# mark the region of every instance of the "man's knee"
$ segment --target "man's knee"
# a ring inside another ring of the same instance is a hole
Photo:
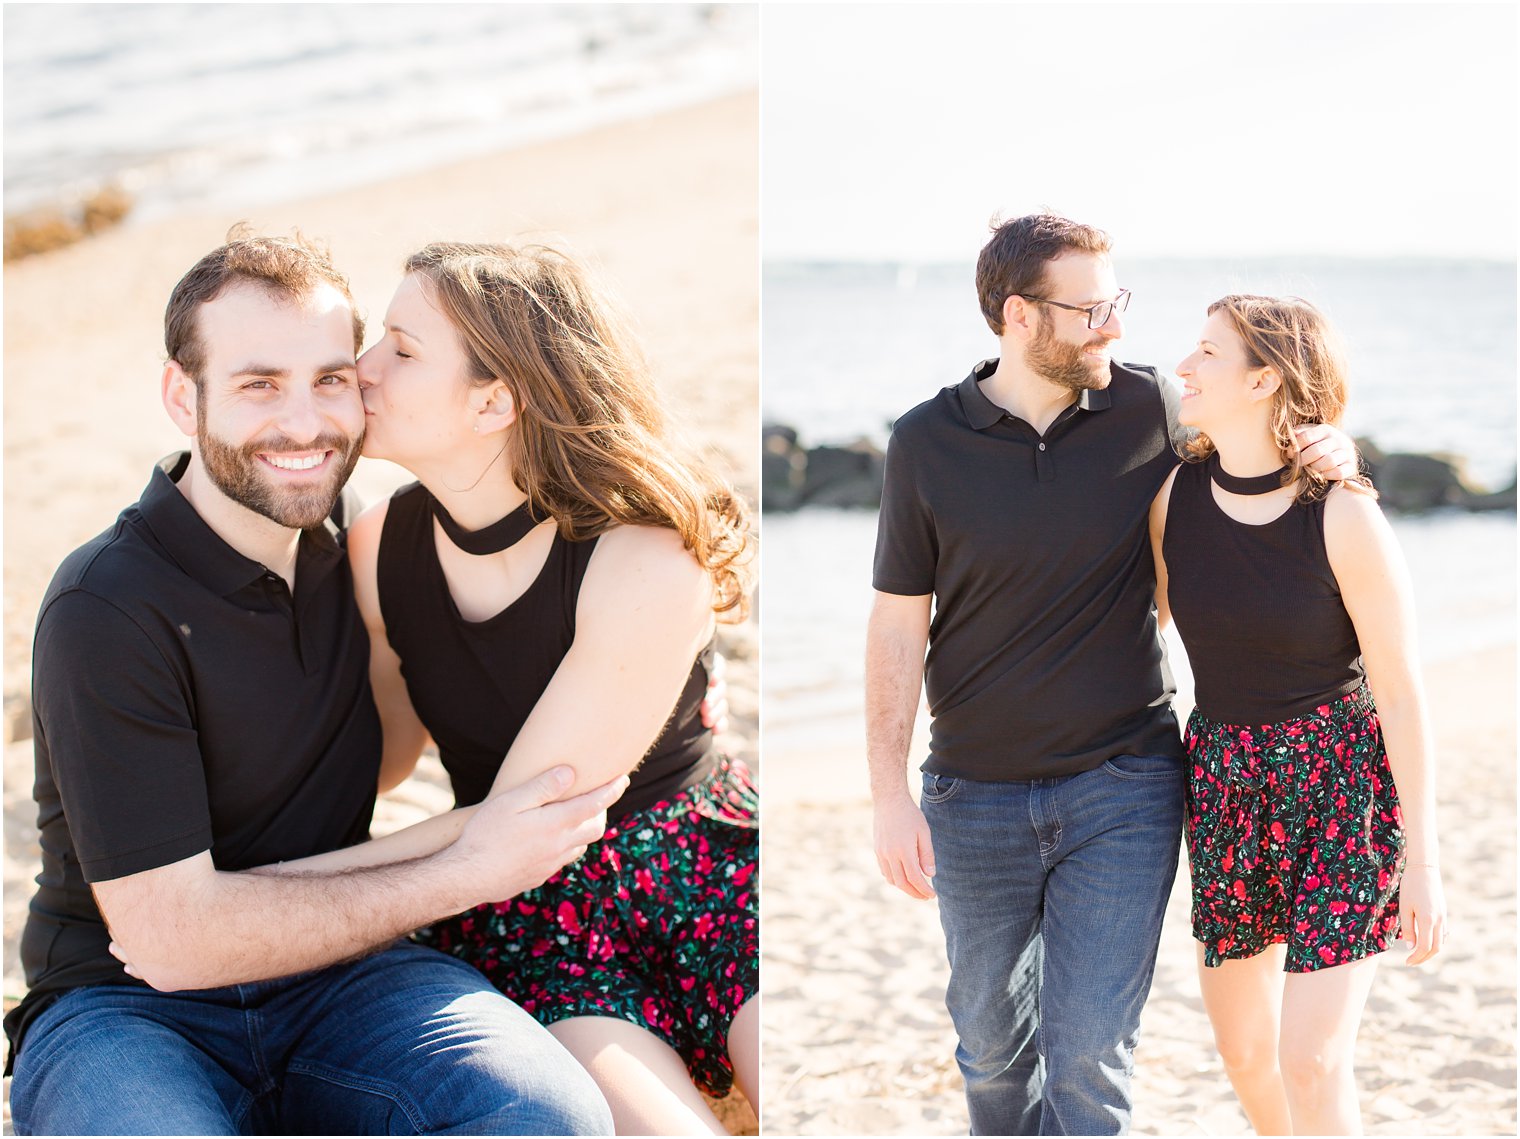
[[[203,1052],[168,1026],[117,1008],[72,1006],[60,1016],[41,1018],[30,1030],[16,1059],[11,1092],[12,1119],[17,1134],[238,1134],[234,1111],[249,1105],[239,1102],[238,1088],[212,1070]]]
[[[557,1072],[551,1069],[544,1070],[533,1083],[508,1089],[492,1109],[479,1115],[468,1128],[454,1127],[451,1132],[487,1135],[612,1135],[613,1119],[605,1099],[590,1076],[567,1055],[567,1064]]]

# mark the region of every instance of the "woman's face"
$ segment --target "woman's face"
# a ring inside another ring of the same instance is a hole
[[[1232,421],[1251,410],[1260,400],[1251,396],[1253,380],[1263,369],[1248,367],[1246,347],[1227,315],[1221,310],[1208,315],[1195,350],[1177,365],[1176,373],[1184,382],[1178,419],[1182,424],[1209,432],[1211,424],[1216,427]]]
[[[384,317],[384,336],[358,359],[358,376],[366,414],[365,456],[390,460],[404,464],[451,456],[471,438],[475,414],[468,402],[467,358],[453,325],[433,301],[431,284],[421,275],[408,274],[398,288]]]

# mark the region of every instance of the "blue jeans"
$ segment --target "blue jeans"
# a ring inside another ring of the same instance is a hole
[[[1182,761],[1163,757],[1120,756],[1095,769],[1072,776],[1024,782],[983,782],[924,774],[922,807],[930,828],[937,872],[934,883],[952,971],[946,1001],[959,1037],[957,1060],[965,1081],[972,1135],[1124,1134],[1131,1118],[1130,1080],[1141,1012],[1152,980],[1162,919],[1178,861],[1184,786]]]
[[[432,950],[404,942],[369,958],[294,977],[200,991],[162,993],[135,985],[97,985],[71,990],[42,1012],[28,1029],[16,1062],[11,1092],[16,1134],[85,1134],[228,1135],[270,1133],[328,1135],[445,1134],[612,1134],[611,1113],[589,1076],[543,1028],[489,985],[473,968]]]

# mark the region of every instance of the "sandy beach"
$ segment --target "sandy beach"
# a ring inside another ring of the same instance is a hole
[[[948,969],[934,903],[911,900],[880,880],[871,847],[871,821],[863,748],[853,754],[767,753],[763,968],[766,1134],[966,1134],[967,1122],[952,1028],[942,1002]],[[1422,968],[1403,967],[1398,951],[1384,956],[1358,1039],[1357,1068],[1366,1131],[1386,1135],[1514,1135],[1516,1123],[1515,1007],[1515,655],[1512,645],[1441,665],[1426,674],[1440,757],[1440,830],[1451,923],[1449,949]],[[1185,870],[1181,870],[1168,908],[1153,991],[1144,1013],[1135,1082],[1134,1133],[1168,1135],[1249,1135],[1217,1058],[1197,989]]]
[[[374,326],[385,310],[405,256],[430,240],[544,240],[577,253],[598,269],[634,319],[669,405],[693,440],[755,501],[758,485],[758,233],[757,96],[751,93],[334,194],[238,213],[196,214],[114,231],[75,246],[5,267],[4,698],[6,707],[4,917],[4,998],[8,1010],[25,991],[15,949],[37,867],[29,714],[25,713],[31,634],[39,601],[57,564],[69,551],[102,530],[139,495],[155,459],[184,445],[159,403],[163,307],[176,280],[241,218],[265,232],[301,231],[329,242],[338,265],[350,275],[357,304]],[[757,768],[758,639],[754,621],[722,631],[732,713],[728,748]],[[450,806],[440,767],[426,761],[420,775],[381,803],[377,833]],[[398,467],[364,460],[352,484],[372,502],[408,478]],[[754,1131],[740,1097],[731,1098],[727,1123]]]

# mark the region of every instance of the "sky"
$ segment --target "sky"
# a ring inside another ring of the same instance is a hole
[[[762,10],[763,249],[767,260],[960,260],[984,243],[989,219],[1046,208],[1107,229],[1124,256],[1294,255],[1516,258],[1518,119],[1517,7],[1511,3],[1281,3],[1093,4],[1072,0],[1059,4],[947,5],[766,5]]]

